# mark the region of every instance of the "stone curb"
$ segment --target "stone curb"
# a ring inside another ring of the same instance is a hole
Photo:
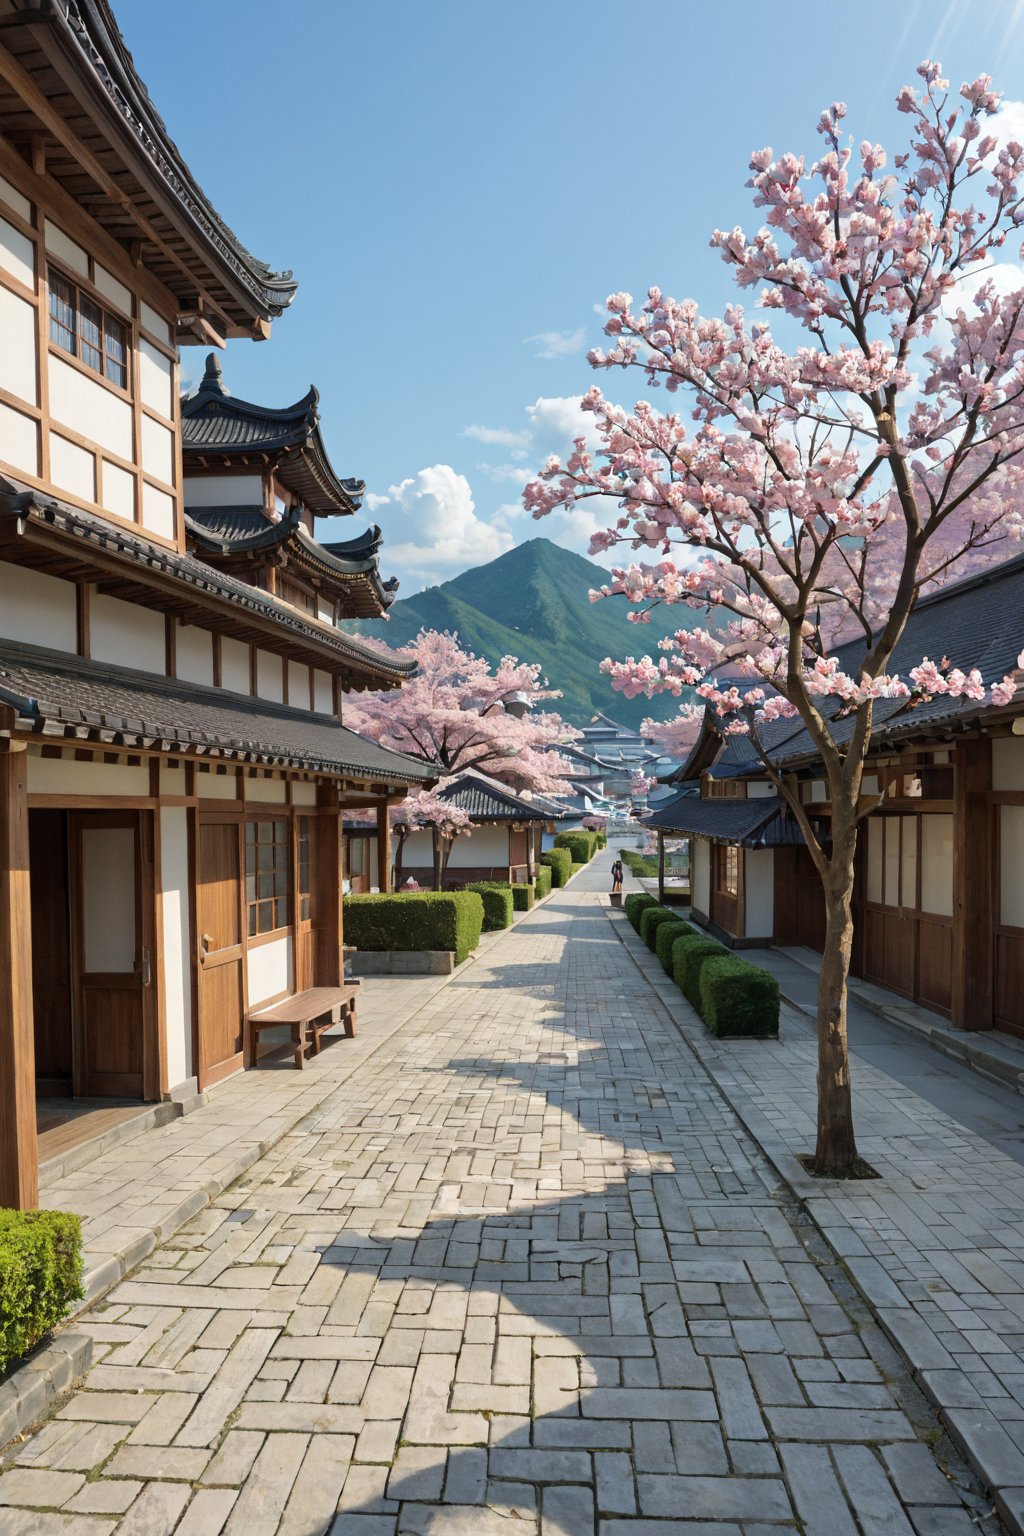
[[[708,1052],[700,1036],[692,1033],[682,1010],[693,1011],[628,922],[624,912],[604,906],[614,931],[683,1039],[820,1236],[846,1272],[887,1338],[905,1361],[910,1374],[940,1418],[955,1445],[993,1499],[1011,1536],[1024,1536],[1024,1460],[993,1413],[982,1406],[966,1407],[957,1403],[956,1387],[964,1373],[946,1363],[951,1361],[937,1338],[901,1295],[895,1307],[893,1289],[882,1268],[869,1259],[858,1262],[845,1257],[834,1242],[834,1229],[823,1226],[814,1211],[826,1184],[809,1176],[782,1138]]]
[[[19,1435],[50,1413],[56,1401],[74,1389],[88,1371],[92,1361],[93,1343],[90,1335],[67,1332],[53,1339],[48,1346],[29,1357],[0,1387],[0,1453]]]

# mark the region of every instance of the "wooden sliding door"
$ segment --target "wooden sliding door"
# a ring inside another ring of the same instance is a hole
[[[201,1090],[239,1070],[244,1065],[244,1019],[246,1004],[242,887],[243,823],[238,819],[200,820],[198,835],[197,927],[199,964],[198,1005],[199,1086]]]

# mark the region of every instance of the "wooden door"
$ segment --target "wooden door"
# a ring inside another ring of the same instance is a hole
[[[37,1096],[70,1096],[73,1091],[73,1024],[70,902],[68,878],[67,814],[60,810],[46,809],[29,811],[30,893],[32,947],[32,986]]]
[[[295,915],[294,938],[294,985],[296,991],[302,991],[314,986],[315,966],[315,892],[316,888],[317,818],[307,814],[300,814],[294,818],[293,833],[294,837],[293,862],[295,885],[293,908]]]
[[[74,1087],[79,1097],[155,1098],[159,1089],[150,1080],[155,1065],[150,1035],[154,1023],[152,941],[153,869],[144,834],[143,812],[75,812],[69,816],[70,867],[75,1015]]]
[[[199,966],[198,1001],[198,1073],[200,1090],[219,1081],[244,1066],[245,962],[242,934],[242,824],[240,820],[203,820],[199,824],[198,874],[196,907]]]

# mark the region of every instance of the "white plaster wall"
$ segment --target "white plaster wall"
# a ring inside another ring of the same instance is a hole
[[[402,854],[403,880],[414,868],[417,872],[423,868],[432,869],[433,858],[432,839],[430,832],[419,831],[410,835],[405,841]]]
[[[76,591],[73,583],[0,560],[0,635],[6,638],[73,653],[77,650]]]
[[[31,204],[28,199],[9,182],[0,175],[0,198],[27,223],[31,218]]]
[[[775,787],[770,781],[749,781],[747,784],[747,798],[765,798],[773,796],[777,793]]]
[[[49,404],[53,420],[70,428],[89,441],[94,442],[126,461],[133,462],[132,417],[131,406],[104,386],[75,369],[53,353],[48,356]]]
[[[132,311],[132,296],[129,289],[104,268],[99,262],[94,261],[94,283],[98,290],[118,309],[126,316],[130,316]]]
[[[507,827],[497,826],[473,827],[471,836],[461,836],[455,841],[448,864],[451,869],[487,866],[507,866],[509,861],[509,835]]]
[[[39,475],[39,463],[38,429],[33,419],[0,402],[0,459],[14,468],[22,470],[32,475]]]
[[[291,661],[287,662],[288,691],[288,702],[291,707],[308,710],[310,693],[309,668],[302,664]]]
[[[223,774],[212,772],[203,773],[199,772],[196,776],[197,794],[201,799],[234,800],[238,798],[237,776],[233,770]]]
[[[174,539],[175,529],[175,504],[172,496],[144,481],[142,489],[142,523],[149,531],[169,540]]]
[[[282,703],[284,698],[283,669],[283,658],[279,655],[261,650],[256,651],[256,695],[273,702]]]
[[[246,800],[266,804],[283,805],[287,803],[287,786],[286,781],[279,779],[249,778],[246,784]]]
[[[33,404],[37,403],[35,312],[32,306],[5,287],[0,287],[0,337],[4,338],[0,350],[0,386],[25,401]],[[0,228],[0,265],[7,265],[3,260],[3,236]]]
[[[179,625],[176,632],[175,647],[176,669],[178,678],[193,683],[212,686],[214,681],[213,662],[213,637],[210,632],[193,625]]]
[[[316,712],[331,715],[333,711],[333,695],[331,675],[319,669],[314,669],[314,708]]]
[[[249,1008],[257,1007],[260,1002],[291,990],[293,986],[293,942],[291,936],[284,936],[278,939],[248,948],[246,957]]]
[[[225,636],[221,643],[221,685],[227,690],[246,695],[250,695],[250,655],[248,645]]]
[[[1024,789],[1024,737],[1012,736],[1003,738],[997,738],[992,741],[992,783],[994,791]]]
[[[179,763],[175,768],[166,763],[161,763],[160,778],[161,793],[165,795],[183,796],[186,791],[186,776],[184,764]]]
[[[745,936],[749,938],[769,938],[773,936],[774,920],[773,904],[774,890],[774,852],[770,849],[746,851],[744,896],[745,900]]]
[[[301,781],[297,780],[292,782],[292,804],[299,806],[316,806],[316,782]]]
[[[154,336],[168,344],[171,342],[171,329],[168,321],[161,316],[147,304],[144,300],[140,300],[139,313],[141,324]]]
[[[703,838],[693,838],[691,844],[691,863],[692,903],[694,908],[705,915],[710,913],[710,888],[711,846],[708,840]]]
[[[31,241],[5,219],[0,218],[0,266],[11,276],[30,289],[34,288],[35,275],[34,258],[34,247]]]
[[[263,505],[263,482],[260,474],[238,476],[219,476],[187,475],[184,479],[184,497],[186,506],[244,506]]]
[[[184,807],[164,807],[159,814],[162,930],[161,941],[165,1011],[168,1084],[172,1089],[193,1075],[192,1038],[191,959],[187,813]]]
[[[94,592],[90,606],[90,652],[93,660],[110,662],[164,675],[166,667],[166,653],[164,616],[135,604]]]
[[[127,521],[135,521],[135,478],[131,473],[104,459],[102,466],[102,505],[106,511]]]
[[[54,486],[90,503],[95,502],[95,455],[52,431],[49,435],[50,461],[50,478]]]
[[[88,258],[84,249],[68,237],[61,228],[46,218],[44,229],[44,241],[46,250],[58,257],[60,261],[79,275],[88,278]]]
[[[173,484],[173,437],[170,430],[150,417],[143,414],[141,430],[142,464],[145,471],[166,484]]]
[[[139,344],[140,393],[143,403],[170,419],[173,415],[172,384],[172,365],[169,359],[142,337]]]
[[[28,794],[52,794],[149,796],[149,771],[146,765],[135,766],[94,762],[77,762],[70,758],[44,758],[34,755],[30,749],[28,761]]]

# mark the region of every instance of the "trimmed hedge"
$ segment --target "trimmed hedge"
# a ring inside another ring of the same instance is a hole
[[[513,883],[510,888],[515,911],[527,911],[531,909],[534,901],[534,890],[533,885],[526,883]]]
[[[69,1213],[46,1211],[17,1211],[0,1209],[0,1377],[64,1319],[72,1302],[83,1298],[80,1218]]]
[[[640,937],[652,951],[655,947],[657,926],[666,922],[678,920],[679,914],[667,908],[656,904],[653,908],[649,908],[641,914],[639,930]]]
[[[635,930],[639,933],[642,914],[647,910],[659,906],[657,899],[648,893],[643,891],[629,893],[625,898],[624,905],[624,910],[628,919]]]
[[[692,941],[684,936],[676,941],[681,951],[677,960],[674,953],[674,979],[688,1001],[697,1011],[701,1012],[700,993],[700,977],[703,966],[710,959],[729,955],[727,949],[712,938],[700,937]]]
[[[510,883],[497,881],[482,881],[469,883],[464,889],[479,893],[483,902],[483,931],[488,932],[507,928],[512,925],[514,908],[513,889]]]
[[[552,887],[552,870],[550,866],[543,864],[538,864],[536,871],[535,886],[536,898],[539,902],[550,894]]]
[[[570,852],[564,848],[556,847],[544,852],[540,856],[540,863],[550,868],[552,872],[552,888],[562,888],[567,884],[572,874],[572,858]]]
[[[690,925],[677,917],[676,921],[659,923],[655,935],[654,951],[665,972],[672,978],[674,974],[673,947],[676,940],[690,930]]]
[[[633,850],[625,849],[619,849],[619,857],[632,874],[638,878],[656,878],[658,874],[658,862],[656,858],[640,855]]]
[[[574,864],[585,864],[592,858],[596,849],[596,833],[583,830],[561,832],[556,836],[554,846],[558,848],[568,849]]]
[[[777,1036],[779,1027],[779,986],[775,977],[735,955],[724,954],[708,958],[701,967],[699,979],[700,1011],[708,1028],[720,1038]]]
[[[454,950],[457,965],[479,944],[484,918],[483,898],[479,892],[467,891],[351,895],[344,898],[344,928],[346,941],[363,950]]]

